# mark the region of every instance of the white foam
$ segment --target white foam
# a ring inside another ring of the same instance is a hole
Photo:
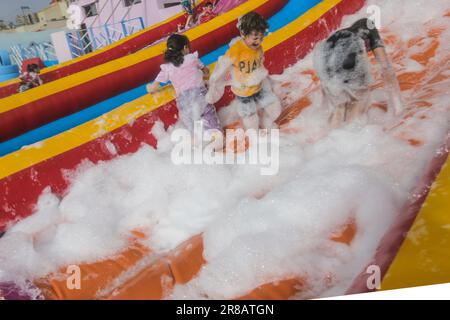
[[[66,176],[72,183],[66,195],[60,199],[47,190],[41,196],[34,215],[16,224],[0,240],[0,280],[21,281],[43,276],[68,264],[97,261],[115,254],[128,247],[131,231],[138,229],[150,237],[142,242],[158,253],[167,252],[196,234],[203,233],[206,264],[196,278],[187,284],[176,287],[171,298],[231,298],[244,294],[261,284],[295,276],[308,278],[310,286],[299,298],[330,294],[342,294],[372,256],[379,241],[414,188],[431,158],[447,135],[449,124],[448,98],[444,94],[433,97],[433,106],[422,110],[395,129],[387,130],[387,120],[395,122],[399,119],[387,119],[383,112],[371,111],[369,119],[358,121],[331,132],[327,126],[327,113],[322,104],[320,90],[315,89],[311,75],[300,73],[313,67],[310,54],[306,59],[285,71],[283,75],[273,76],[275,92],[288,104],[308,93],[313,104],[288,126],[298,130],[297,134],[281,134],[280,170],[277,176],[260,176],[260,167],[247,165],[209,166],[205,165],[175,166],[170,161],[170,136],[158,122],[151,131],[158,140],[158,151],[144,145],[136,153],[98,164],[84,163],[74,172],[67,172]],[[383,23],[407,40],[418,32],[425,33],[423,26],[432,17],[440,16],[448,6],[447,1],[419,1],[412,7],[408,1],[386,1],[381,1]],[[350,218],[355,218],[358,230],[355,241],[349,246],[328,240],[331,234],[345,224]],[[411,146],[399,137],[415,137],[423,143],[419,146]],[[343,26],[347,26],[364,15],[360,13],[344,20]],[[406,62],[404,71],[420,69],[416,63]],[[406,99],[413,102],[415,93],[408,91]],[[323,280],[331,274],[331,283]],[[106,146],[112,153],[116,148]]]

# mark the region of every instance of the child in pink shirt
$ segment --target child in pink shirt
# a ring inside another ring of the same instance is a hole
[[[186,128],[191,132],[193,132],[195,122],[200,120],[202,121],[204,130],[220,130],[219,122],[214,105],[206,103],[205,97],[207,90],[204,79],[209,73],[209,71],[198,58],[198,52],[190,53],[189,40],[185,35],[174,34],[169,37],[167,44],[167,50],[165,53],[165,64],[161,65],[161,70],[153,83],[147,86],[147,91],[153,93],[159,89],[161,83],[171,82],[176,92],[177,100],[177,105],[179,112],[179,118]]]

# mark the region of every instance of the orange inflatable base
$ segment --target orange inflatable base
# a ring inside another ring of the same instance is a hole
[[[167,254],[159,255],[138,243],[138,237],[134,234],[131,246],[119,255],[106,260],[79,266],[80,283],[73,282],[74,273],[66,272],[72,269],[63,269],[57,274],[50,275],[45,278],[35,281],[36,286],[40,288],[45,298],[54,300],[107,299],[134,300],[148,300],[163,299],[170,295],[171,291],[176,284],[186,284],[195,277],[206,263],[203,257],[203,239],[201,235],[195,236]],[[308,282],[308,278],[286,278],[276,282],[272,282],[261,285],[245,295],[234,298],[249,300],[272,299],[287,299],[302,292]],[[333,241],[350,245],[357,231],[356,223],[352,219],[329,237]]]

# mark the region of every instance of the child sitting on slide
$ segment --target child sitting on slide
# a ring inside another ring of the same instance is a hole
[[[169,37],[167,44],[167,49],[164,56],[166,63],[161,65],[161,70],[153,83],[147,86],[148,92],[152,93],[157,91],[160,87],[161,83],[171,82],[175,89],[177,98],[177,105],[179,112],[179,119],[190,132],[193,132],[195,122],[201,120],[203,125],[203,130],[208,130],[212,138],[220,128],[215,108],[212,104],[208,104],[205,99],[207,91],[204,79],[205,76],[209,75],[209,71],[198,58],[198,52],[190,53],[189,39],[184,35],[174,34]]]
[[[40,78],[39,76],[40,70],[39,66],[36,64],[29,64],[27,67],[27,71],[22,74],[19,78],[21,81],[18,91],[20,93],[39,86],[43,84],[43,82]]]
[[[215,103],[222,97],[228,75],[231,71],[231,90],[235,94],[237,102],[237,113],[241,117],[245,129],[257,129],[260,127],[259,110],[263,110],[263,120],[261,126],[264,128],[275,128],[276,124],[274,122],[281,113],[281,104],[278,98],[272,91],[267,71],[264,66],[264,54],[262,48],[262,44],[265,33],[268,28],[268,23],[262,16],[254,12],[250,12],[239,19],[238,27],[241,35],[242,36],[232,43],[230,48],[223,57],[219,58],[218,63],[210,79],[210,88],[206,98],[209,103]]]

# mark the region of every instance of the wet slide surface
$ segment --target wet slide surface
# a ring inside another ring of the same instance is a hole
[[[170,164],[170,142],[161,122],[151,130],[158,141],[158,151],[145,146],[133,153],[96,165],[87,163],[68,175],[72,185],[63,195],[46,190],[41,196],[34,215],[13,227],[0,241],[0,259],[3,273],[32,276],[47,298],[83,298],[76,293],[64,290],[64,280],[48,275],[60,267],[64,277],[65,265],[81,262],[88,283],[84,298],[227,298],[310,298],[344,293],[352,284],[355,277],[375,255],[376,249],[412,199],[417,186],[426,174],[435,155],[441,156],[448,131],[449,106],[446,97],[448,85],[448,4],[444,1],[434,1],[434,11],[425,0],[412,9],[405,2],[367,1],[365,5],[378,4],[389,13],[404,10],[402,17],[386,15],[382,36],[400,79],[406,112],[398,118],[389,118],[385,112],[386,100],[378,75],[374,72],[373,92],[368,122],[358,121],[339,130],[327,129],[327,113],[322,106],[318,79],[313,70],[311,55],[272,79],[276,91],[286,109],[279,121],[282,126],[280,153],[281,164],[279,175],[272,177],[260,177],[258,167],[177,167]],[[359,13],[343,20],[343,27],[364,16],[363,8]],[[409,19],[418,7],[427,12],[420,21]],[[12,249],[19,253],[15,259],[7,259]],[[23,256],[31,257],[29,265],[23,265]],[[42,274],[32,272],[38,264]],[[106,145],[114,152],[114,145]],[[99,274],[96,279],[89,274]]]

